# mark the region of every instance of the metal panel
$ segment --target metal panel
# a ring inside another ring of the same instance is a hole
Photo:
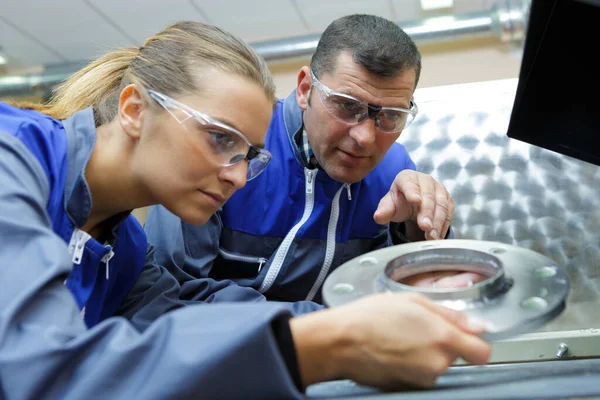
[[[300,16],[289,0],[274,0],[246,1],[232,0],[208,1],[192,0],[197,7],[204,13],[211,22],[249,41],[290,36],[307,33]]]
[[[502,364],[483,366],[467,366],[453,367],[444,375],[440,377],[433,388],[426,390],[407,388],[396,392],[382,392],[347,380],[326,382],[307,387],[307,399],[334,400],[484,400],[534,400],[543,399],[598,400],[600,395],[600,387],[598,383],[600,376],[600,359],[581,359],[565,361],[549,361],[526,363]]]
[[[532,249],[551,258],[566,269],[572,285],[566,309],[559,317],[544,327],[541,331],[577,330],[600,327],[600,167],[533,146],[507,137],[506,133],[517,83],[516,79],[417,90],[415,99],[420,108],[420,114],[408,130],[401,135],[399,141],[405,144],[420,171],[431,174],[445,184],[454,197],[456,205],[455,218],[452,225],[457,238],[497,241]]]
[[[600,357],[600,329],[588,329],[586,330],[547,332],[538,332],[496,342],[492,343],[492,354],[490,359],[490,363],[499,363],[533,361],[555,360],[559,359],[566,360],[577,358]]]
[[[159,31],[169,24],[182,20],[191,20],[204,22],[208,22],[203,14],[188,0],[130,0],[126,1],[118,0],[88,0],[92,4],[124,30],[127,34],[135,39],[137,45],[141,45],[146,39]]]

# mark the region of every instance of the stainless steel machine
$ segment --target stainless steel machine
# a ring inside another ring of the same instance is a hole
[[[493,351],[490,365],[478,367],[459,362],[431,390],[384,393],[346,381],[329,382],[309,387],[307,394],[312,399],[503,399],[600,398],[600,166],[600,64],[595,60],[594,41],[600,19],[600,0],[533,0],[523,61],[519,79],[476,83],[418,90],[415,96],[420,108],[418,119],[399,139],[407,148],[421,171],[431,174],[445,184],[454,197],[457,206],[452,227],[461,244],[424,248],[424,244],[411,244],[367,254],[344,265],[333,272],[324,286],[324,299],[332,305],[376,290],[399,290],[393,275],[407,265],[436,265],[450,252],[459,265],[469,265],[493,276],[499,271],[519,284],[508,288],[498,285],[484,290],[456,293],[430,293],[440,301],[457,308],[477,313],[477,295],[501,288],[506,293],[518,293],[519,301],[507,302],[496,309],[497,336],[491,335]],[[517,312],[513,315],[501,314],[511,307]],[[519,255],[532,258],[524,262],[517,260]]]

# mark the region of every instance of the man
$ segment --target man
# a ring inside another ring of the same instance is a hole
[[[164,208],[152,207],[145,225],[149,240],[155,247],[157,261],[168,268],[183,285],[184,297],[194,296],[195,278],[211,277],[219,281],[234,280],[238,286],[254,289],[270,300],[321,302],[320,288],[328,274],[346,261],[377,248],[417,240],[446,238],[455,205],[447,190],[430,176],[415,171],[415,166],[403,146],[395,141],[418,113],[413,98],[421,68],[421,58],[416,46],[406,33],[391,21],[370,15],[352,15],[335,20],[323,33],[309,67],[305,66],[299,71],[297,89],[286,99],[277,103],[267,137],[266,145],[273,155],[272,163],[262,175],[237,192],[206,226],[196,227],[185,224]],[[259,294],[237,289],[227,285],[232,300],[254,299]],[[294,304],[298,313],[318,307],[310,303]]]

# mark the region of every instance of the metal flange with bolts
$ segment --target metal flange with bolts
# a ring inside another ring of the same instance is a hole
[[[338,306],[367,295],[382,292],[418,292],[430,298],[437,303],[489,322],[488,331],[482,335],[486,340],[495,341],[535,330],[554,318],[564,310],[569,289],[569,280],[565,271],[551,259],[532,250],[496,242],[474,240],[450,239],[436,242],[417,242],[393,246],[370,252],[347,262],[336,269],[326,280],[323,287],[323,299],[326,306]],[[470,272],[484,275],[485,279],[463,288],[442,289],[417,287],[401,283],[405,279],[416,274],[448,270]]]

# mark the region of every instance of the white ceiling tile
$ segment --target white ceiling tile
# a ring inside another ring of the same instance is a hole
[[[302,21],[291,2],[287,0],[230,0],[210,1],[192,0],[203,12],[212,23],[250,42],[266,39],[293,36],[307,33]]]
[[[377,15],[389,19],[393,19],[392,8],[389,0],[296,0],[299,11],[303,16],[309,25],[309,29],[313,32],[323,32],[327,26],[336,19],[346,15],[359,13]]]
[[[57,63],[65,60],[59,56],[59,55],[48,49],[34,39],[28,37],[17,28],[6,23],[0,19],[0,46],[9,59],[9,64],[14,66],[19,65],[23,66],[44,64],[51,63]]]
[[[183,20],[191,20],[203,22],[207,22],[205,17],[193,6],[195,5],[188,0],[87,0],[113,21],[140,45],[148,38],[155,34],[170,24]]]
[[[22,0],[3,0],[4,5],[0,9],[0,17],[9,21],[57,52],[67,59],[73,61],[94,58],[116,46],[133,45],[132,40],[109,23],[82,0],[60,0],[58,5],[56,1]]]

